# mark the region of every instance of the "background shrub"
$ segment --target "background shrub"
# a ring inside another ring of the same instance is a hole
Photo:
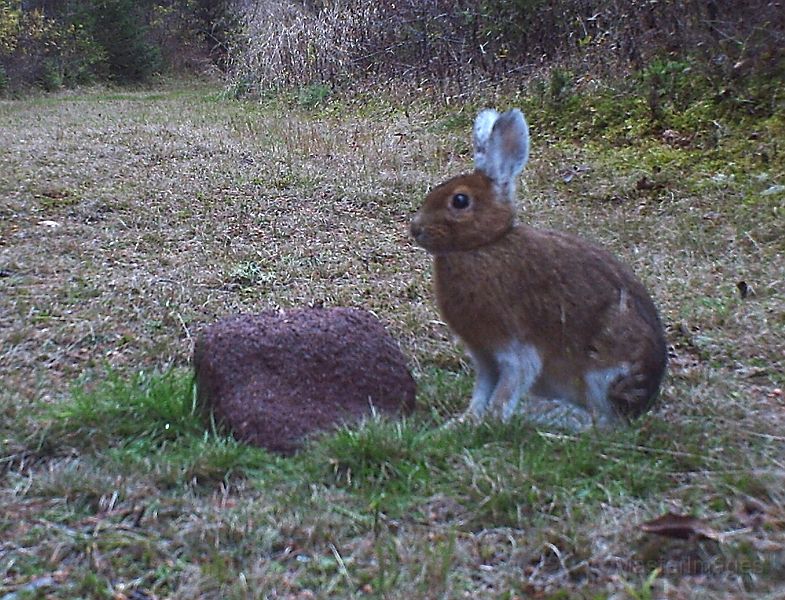
[[[158,73],[203,72],[215,67],[224,68],[230,32],[235,22],[230,0],[12,0],[0,0],[0,66],[5,74],[5,88],[16,89],[35,84],[49,90],[86,83],[99,79],[122,83],[145,82]]]
[[[514,81],[534,75],[546,81],[553,102],[563,102],[575,84],[645,71],[650,110],[654,117],[667,110],[669,88],[678,87],[684,64],[691,80],[701,79],[700,91],[723,98],[738,109],[758,104],[744,95],[770,96],[772,86],[785,74],[785,15],[780,2],[768,0],[687,0],[683,2],[652,2],[648,0],[403,0],[117,0],[0,0],[0,66],[4,69],[7,89],[37,84],[49,89],[103,79],[119,82],[144,82],[157,73],[228,71],[235,92],[259,95],[281,89],[351,90],[392,81],[417,90],[442,89],[460,95],[463,82]],[[561,68],[564,81],[550,75],[554,66]],[[759,86],[750,85],[750,77],[757,77]]]
[[[544,0],[382,0],[370,3],[359,0],[241,0],[237,5],[241,26],[230,55],[232,79],[243,89],[260,92],[288,87],[302,88],[319,82],[334,88],[356,88],[364,83],[396,79],[424,86],[455,86],[455,82],[498,80],[527,76],[546,65],[560,64],[576,78],[601,79],[638,71],[659,60],[659,66],[650,71],[652,110],[657,111],[670,84],[667,78],[679,75],[668,63],[689,60],[689,67],[705,79],[713,92],[732,94],[734,84],[751,74],[782,74],[785,51],[785,14],[779,2],[763,0],[690,0],[679,2],[560,0],[552,3]],[[557,95],[568,91],[565,86],[550,91]]]
[[[106,51],[108,72],[112,80],[124,83],[145,81],[160,70],[162,60],[160,48],[155,45],[150,38],[150,32],[144,17],[143,4],[132,0],[100,0],[93,3],[95,9],[93,27],[93,34],[96,41]]]

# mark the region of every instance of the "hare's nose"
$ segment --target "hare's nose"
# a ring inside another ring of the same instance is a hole
[[[417,214],[412,217],[410,224],[410,235],[416,239],[421,235],[422,231],[421,219],[419,214]]]

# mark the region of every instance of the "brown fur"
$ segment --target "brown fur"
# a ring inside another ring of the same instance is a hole
[[[451,179],[431,191],[412,223],[412,233],[418,243],[434,255],[435,290],[439,309],[447,324],[476,356],[483,357],[516,341],[534,345],[542,358],[543,372],[532,392],[537,395],[563,397],[585,407],[583,375],[589,370],[609,368],[624,362],[631,366],[630,374],[614,382],[608,395],[618,414],[628,417],[637,416],[647,409],[655,397],[666,366],[666,347],[657,311],[644,287],[626,266],[601,248],[572,235],[515,224],[514,206],[500,198],[489,177],[477,171]],[[458,210],[450,202],[457,192],[471,197],[470,208]]]

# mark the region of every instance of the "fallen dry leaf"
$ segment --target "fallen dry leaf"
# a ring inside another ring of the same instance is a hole
[[[721,534],[715,530],[704,520],[691,516],[675,514],[669,512],[662,516],[639,525],[640,529],[647,533],[651,533],[667,537],[678,539],[692,540],[699,539],[708,539],[717,541],[721,541]]]

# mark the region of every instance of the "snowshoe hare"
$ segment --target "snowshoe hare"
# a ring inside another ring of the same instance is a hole
[[[501,114],[489,108],[479,113],[474,124],[474,172],[454,177],[431,190],[411,224],[411,233],[417,244],[433,255],[435,291],[438,307],[447,324],[465,344],[476,368],[476,382],[466,417],[481,417],[489,411],[507,422],[518,410],[519,401],[524,398],[523,412],[548,424],[575,430],[590,426],[613,427],[645,412],[655,399],[665,370],[667,354],[661,321],[649,294],[628,268],[608,252],[573,235],[530,227],[516,222],[515,181],[527,161],[529,150],[528,125],[517,108]],[[550,414],[538,416],[532,408],[538,404],[551,406]]]

